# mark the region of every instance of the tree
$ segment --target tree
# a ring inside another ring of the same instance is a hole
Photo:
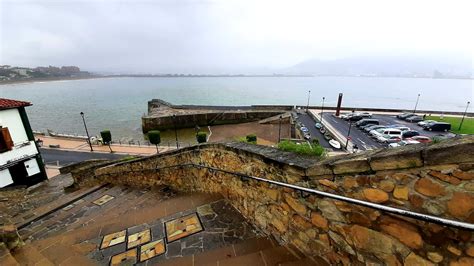
[[[196,135],[196,139],[198,143],[205,143],[207,140],[207,136],[206,132],[205,132],[199,131],[201,132],[197,132]]]
[[[112,138],[110,130],[105,130],[100,132],[103,142],[103,143],[108,145],[111,153],[113,152],[110,145],[112,141]]]
[[[158,146],[161,142],[161,138],[160,131],[156,130],[152,130],[148,132],[147,135],[150,142],[151,143],[156,145],[157,153],[159,153]]]

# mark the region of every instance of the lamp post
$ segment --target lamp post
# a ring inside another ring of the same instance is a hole
[[[321,115],[321,124],[323,124],[323,113],[324,107],[325,97],[323,97],[322,100]]]
[[[345,146],[347,151],[348,146],[348,142],[349,142],[350,135],[352,124],[352,120],[349,119],[349,127],[346,139],[346,144]],[[352,114],[354,114],[355,110],[352,110]]]
[[[417,99],[413,113],[417,112],[416,111],[420,96],[420,94],[418,94]]]
[[[278,143],[280,143],[281,139],[281,127],[282,119],[282,115],[280,115],[279,120],[279,126],[278,139]]]
[[[469,106],[470,105],[470,101],[468,101],[467,104],[466,108],[461,121],[459,126],[458,131],[460,131],[464,120]]]
[[[175,134],[176,144],[176,148],[178,149],[179,147],[178,138],[176,124],[176,116],[177,115],[173,114],[173,122]]]
[[[351,129],[352,125],[352,121],[350,121],[348,132],[346,139],[346,144],[345,146],[347,151],[348,145],[348,144],[350,136]]]
[[[310,96],[311,90],[308,90],[308,95],[307,106],[306,110],[308,113],[309,108]]]
[[[80,114],[82,117],[82,118],[84,125],[87,137],[87,141],[90,147],[91,153],[93,150],[92,145],[90,139],[90,138],[86,124],[84,116],[84,113],[82,112],[80,112]]]

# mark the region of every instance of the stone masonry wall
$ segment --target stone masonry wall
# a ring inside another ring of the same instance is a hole
[[[93,177],[75,178],[79,184],[110,182],[142,187],[166,184],[178,190],[191,191],[218,192],[225,196],[245,217],[262,230],[284,243],[291,243],[308,255],[319,256],[332,264],[345,264],[430,265],[434,264],[449,265],[474,265],[474,237],[472,232],[389,214],[376,210],[247,179],[224,173],[195,167],[175,166],[189,163],[200,164],[254,176],[285,182],[362,200],[462,221],[474,224],[474,136],[469,136],[434,144],[373,151],[351,155],[328,158],[320,161],[265,147],[240,143],[200,145],[132,161],[112,165],[97,169]]]

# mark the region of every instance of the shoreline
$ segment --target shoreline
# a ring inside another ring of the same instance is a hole
[[[303,77],[310,78],[325,78],[329,77],[350,78],[390,78],[413,79],[422,79],[445,80],[469,80],[474,81],[474,78],[441,78],[419,77],[409,77],[387,76],[336,76],[326,75],[322,76],[314,75],[170,75],[135,75],[131,74],[129,75],[114,75],[100,76],[78,77],[65,77],[43,78],[37,78],[25,80],[18,80],[0,81],[0,86],[5,85],[20,84],[24,84],[44,82],[66,81],[73,80],[103,79],[108,78],[253,78],[257,77],[264,78],[299,78]]]

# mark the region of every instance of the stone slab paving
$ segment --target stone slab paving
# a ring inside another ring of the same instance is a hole
[[[119,265],[132,262],[138,265],[154,265],[159,262],[165,262],[169,260],[188,256],[227,246],[257,237],[260,233],[251,225],[245,221],[242,215],[225,200],[220,200],[183,211],[146,223],[139,224],[128,228],[123,228],[126,232],[127,240],[112,246],[101,249],[97,248],[87,256],[102,265]],[[104,243],[104,240],[109,241],[110,236],[102,235],[97,238],[88,240],[89,243]],[[174,225],[167,227],[176,229],[180,233],[172,235],[173,231],[165,230],[165,225]],[[188,228],[193,229],[187,234],[183,234]],[[177,235],[181,237],[175,237],[167,238]],[[137,254],[133,259],[132,254]]]

